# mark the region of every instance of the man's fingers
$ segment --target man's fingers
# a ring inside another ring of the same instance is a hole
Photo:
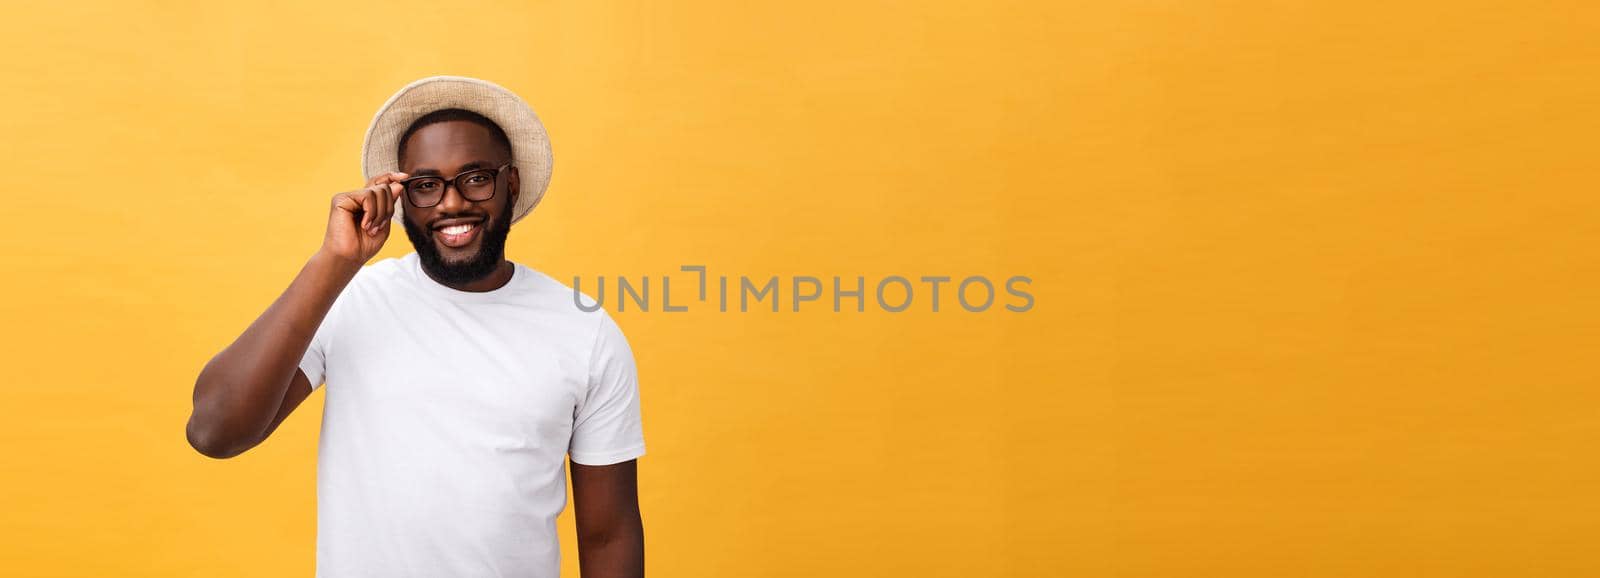
[[[373,235],[377,235],[384,221],[387,217],[388,210],[386,197],[388,192],[388,186],[386,184],[372,187],[371,194],[373,201],[374,209],[369,221],[369,232]]]
[[[357,226],[365,235],[376,236],[387,230],[391,218],[395,210],[395,204],[402,188],[398,183],[386,182],[372,185],[365,188],[336,195],[333,200],[334,207],[352,215],[359,213],[360,217],[356,221]],[[403,173],[390,173],[379,177],[380,179],[392,175],[403,175]]]
[[[386,225],[393,211],[393,203],[391,195],[393,184],[387,184],[382,186],[377,193],[377,197],[381,204],[381,210],[374,223],[374,230],[380,230]]]
[[[405,178],[405,173],[377,173],[379,174],[372,177],[374,178],[366,179],[366,186],[374,186],[374,184],[380,184],[393,183],[399,179]]]
[[[360,204],[358,199],[354,198],[355,193],[342,193],[334,197],[334,206],[339,209],[353,214],[360,209]]]
[[[409,174],[398,172],[381,173],[374,177],[367,182],[367,185],[370,186],[395,182],[409,177]]]
[[[370,223],[376,209],[374,191],[369,188],[361,192],[361,203],[363,214],[361,225],[364,228],[370,228]]]
[[[391,212],[391,216],[399,212],[398,208],[403,201],[401,198],[404,191],[404,186],[398,183],[389,185],[390,192]]]

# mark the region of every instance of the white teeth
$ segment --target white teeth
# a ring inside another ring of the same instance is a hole
[[[442,228],[441,231],[450,235],[458,235],[463,234],[469,231],[473,228],[474,224],[462,224],[458,225],[455,225]]]

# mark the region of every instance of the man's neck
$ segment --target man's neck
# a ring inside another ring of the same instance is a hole
[[[493,291],[506,285],[513,278],[514,266],[511,261],[502,258],[495,268],[494,272],[484,277],[470,282],[459,284],[447,283],[436,278],[423,267],[424,273],[436,282],[447,287],[464,292],[484,292]]]

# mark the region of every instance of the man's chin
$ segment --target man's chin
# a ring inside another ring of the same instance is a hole
[[[464,265],[478,259],[482,251],[481,247],[474,247],[464,251],[450,248],[435,243],[435,251],[439,256],[441,262],[447,265]]]

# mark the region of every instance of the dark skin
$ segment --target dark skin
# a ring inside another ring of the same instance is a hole
[[[447,121],[420,128],[403,145],[400,172],[376,176],[363,188],[333,196],[324,242],[281,296],[234,341],[204,366],[195,384],[194,407],[186,431],[189,442],[199,453],[218,459],[236,456],[265,441],[312,392],[312,386],[298,365],[328,310],[362,265],[373,257],[388,238],[396,203],[404,203],[404,217],[431,230],[438,224],[478,220],[485,224],[514,208],[520,178],[514,165],[501,173],[496,196],[482,203],[466,200],[451,185],[437,206],[416,209],[406,199],[399,181],[414,175],[453,176],[468,169],[497,167],[511,160],[510,153],[496,143],[486,128],[466,121]],[[605,466],[570,464],[581,576],[585,578],[643,577],[644,548],[642,523],[637,496],[637,463],[633,460]],[[485,292],[504,286],[511,278],[515,265],[502,258],[492,274],[468,283],[449,286],[462,291]],[[465,260],[482,247],[481,230],[465,247],[450,247],[441,244],[437,235],[429,236],[447,261]]]

